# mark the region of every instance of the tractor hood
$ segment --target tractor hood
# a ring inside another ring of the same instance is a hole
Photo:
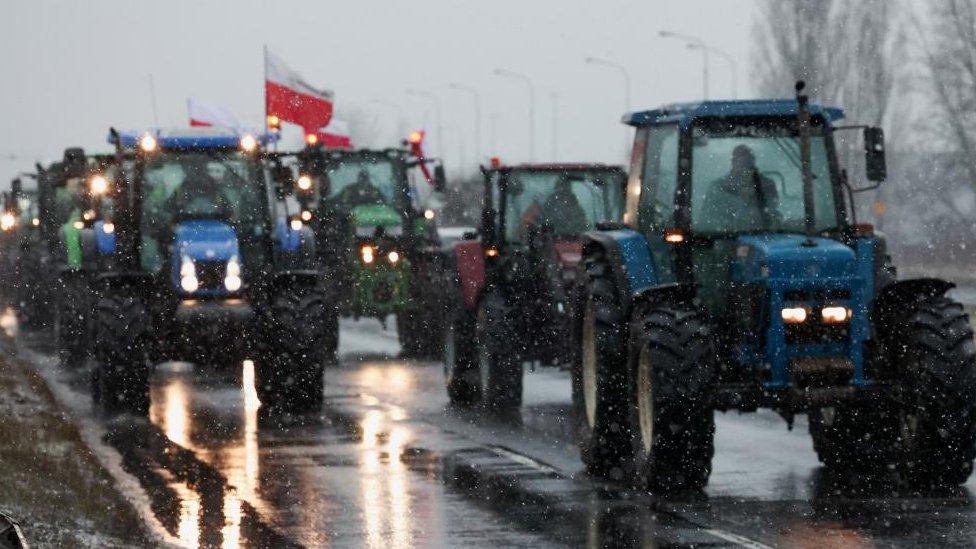
[[[748,281],[760,279],[771,279],[786,280],[851,278],[856,275],[856,257],[853,249],[835,240],[824,238],[811,238],[801,235],[776,235],[748,236],[740,237],[737,242],[736,260],[733,264],[733,279],[737,281]]]
[[[351,218],[354,226],[356,227],[357,235],[364,236],[372,236],[376,229],[381,227],[385,229],[388,234],[395,236],[398,231],[402,233],[403,217],[393,208],[384,204],[369,204],[354,207],[351,212]]]
[[[176,289],[181,289],[181,276],[180,271],[184,258],[188,258],[195,263],[200,286],[192,295],[211,296],[223,295],[227,293],[222,284],[224,268],[229,260],[233,257],[240,259],[238,238],[234,229],[224,222],[213,220],[194,220],[180,223],[175,227],[171,263],[173,284]]]

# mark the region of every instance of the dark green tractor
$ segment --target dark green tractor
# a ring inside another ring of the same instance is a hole
[[[297,183],[302,208],[301,217],[314,228],[320,264],[327,266],[331,283],[338,293],[341,311],[354,317],[374,317],[384,322],[388,315],[396,315],[399,339],[404,353],[411,356],[431,356],[437,353],[437,338],[430,335],[439,333],[440,309],[435,282],[442,258],[441,245],[436,229],[434,209],[426,209],[418,197],[430,187],[419,175],[428,173],[423,160],[410,151],[398,149],[372,150],[328,150],[321,147],[308,147],[299,157],[300,174]],[[443,168],[437,165],[432,178],[433,191],[442,191],[444,184]]]

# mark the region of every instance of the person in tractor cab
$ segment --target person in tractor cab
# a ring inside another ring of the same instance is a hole
[[[551,227],[556,236],[569,237],[576,237],[590,228],[586,215],[572,188],[572,182],[570,178],[564,175],[557,182],[553,192],[542,205],[538,223],[544,227]]]
[[[711,182],[704,198],[701,217],[705,219],[727,219],[726,227],[729,232],[745,232],[775,229],[778,224],[778,194],[774,183],[759,172],[757,168],[755,155],[748,145],[738,145],[733,149],[729,174]]]
[[[377,187],[372,184],[369,174],[364,169],[359,172],[356,182],[342,190],[339,196],[340,201],[352,207],[371,204],[382,204],[384,200],[383,196]]]
[[[233,199],[226,194],[227,167],[215,162],[208,162],[204,157],[193,157],[184,167],[186,174],[180,187],[171,195],[172,205],[171,211],[176,212],[177,218],[208,217],[216,216],[225,219],[231,219]]]

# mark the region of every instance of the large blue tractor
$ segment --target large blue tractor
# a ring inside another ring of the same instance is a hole
[[[707,484],[714,450],[714,411],[775,409],[792,425],[794,415],[806,413],[814,447],[828,471],[860,474],[869,471],[899,471],[907,481],[927,485],[961,484],[971,475],[976,445],[976,366],[973,333],[962,307],[945,294],[954,284],[938,279],[896,280],[883,235],[856,221],[852,198],[857,191],[839,164],[834,139],[836,132],[860,127],[864,133],[866,178],[876,185],[885,178],[883,134],[877,128],[837,125],[843,111],[808,104],[800,83],[796,100],[711,101],[674,105],[628,115],[624,121],[637,128],[623,224],[587,234],[581,266],[584,278],[576,309],[579,356],[573,371],[574,408],[582,458],[591,471],[605,473],[632,466],[641,486],[652,490],[697,489]]]
[[[326,340],[337,331],[338,319],[315,265],[314,241],[310,231],[280,211],[292,184],[279,169],[269,170],[274,154],[262,152],[263,139],[226,130],[196,128],[131,134],[110,131],[110,142],[117,146],[117,165],[123,168],[99,208],[98,251],[112,258],[96,279],[97,304],[91,320],[96,363],[92,386],[96,399],[108,407],[144,411],[148,403],[148,381],[152,364],[165,360],[186,360],[240,369],[243,359],[255,360],[257,395],[266,406],[301,411],[321,405],[322,375],[327,352]],[[265,172],[276,174],[271,183]]]

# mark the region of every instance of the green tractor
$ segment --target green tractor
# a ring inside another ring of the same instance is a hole
[[[436,294],[432,295],[442,259],[441,246],[434,219],[437,214],[418,198],[428,183],[417,184],[421,173],[432,186],[430,196],[443,191],[445,180],[443,167],[436,163],[432,175],[428,172],[425,158],[416,144],[412,149],[358,150],[331,150],[310,145],[299,156],[299,176],[297,183],[302,219],[314,228],[320,264],[326,266],[343,314],[355,317],[375,317],[383,323],[389,314],[396,315],[398,334],[404,354],[411,356],[434,356],[437,352],[437,338],[429,337],[440,329]]]

